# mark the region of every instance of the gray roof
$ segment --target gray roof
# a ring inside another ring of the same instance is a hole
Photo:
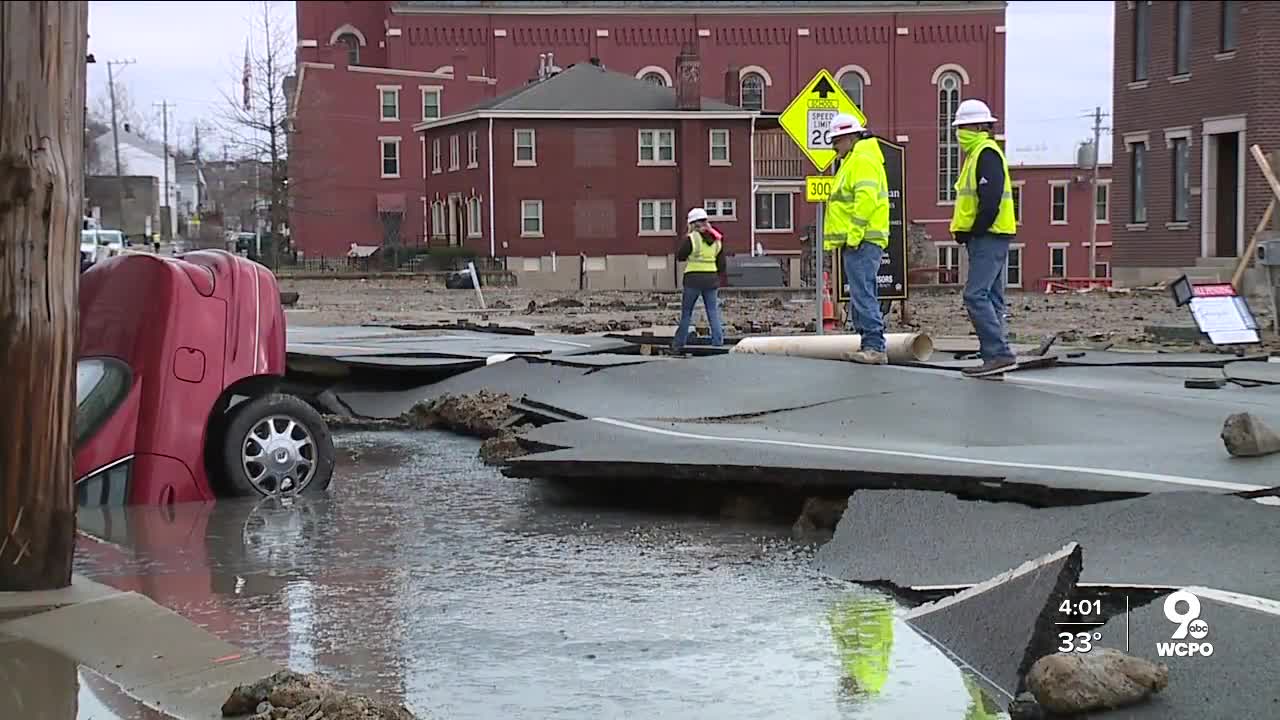
[[[164,157],[166,155],[164,147],[161,143],[155,142],[144,138],[131,132],[121,129],[118,136],[119,142],[141,150],[158,158]],[[112,135],[111,130],[100,135],[98,139],[105,137],[109,139]],[[171,149],[167,154],[172,157],[175,155]]]
[[[471,108],[475,110],[547,112],[582,112],[587,111],[648,112],[678,111],[675,88],[662,87],[626,74],[614,72],[588,63],[575,64],[547,79],[524,87]],[[700,109],[715,111],[742,111],[738,107],[716,100],[703,97]]]

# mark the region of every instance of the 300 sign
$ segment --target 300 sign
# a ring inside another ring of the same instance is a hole
[[[834,189],[834,177],[828,176],[808,176],[806,179],[806,201],[813,203],[824,203],[829,199]]]

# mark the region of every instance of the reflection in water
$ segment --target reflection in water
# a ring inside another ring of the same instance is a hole
[[[0,717],[24,720],[169,720],[169,716],[143,706],[97,673],[78,666],[76,662],[58,652],[40,645],[0,635]]]
[[[295,668],[326,673],[362,692],[375,692],[435,716],[452,718],[583,718],[621,717],[716,718],[965,718],[972,697],[956,667],[896,617],[898,610],[889,599],[816,576],[809,555],[773,530],[626,512],[565,507],[552,485],[508,480],[475,460],[477,442],[444,434],[383,432],[339,435],[340,463],[329,496],[285,504],[233,502],[84,513],[84,530],[104,541],[79,543],[76,569],[94,579],[146,594],[192,619],[227,641]],[[851,676],[861,693],[834,697],[830,689]]]

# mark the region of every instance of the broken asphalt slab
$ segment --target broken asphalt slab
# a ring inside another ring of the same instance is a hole
[[[592,336],[544,335],[525,336],[468,331],[413,331],[390,328],[320,328],[304,327],[297,330],[290,328],[286,351],[292,356],[342,358],[348,361],[363,356],[382,358],[397,356],[408,358],[421,357],[472,359],[484,360],[494,355],[517,354],[568,355],[626,351],[633,346],[623,340]]]
[[[1173,587],[1200,585],[1280,600],[1280,569],[1271,540],[1280,521],[1280,510],[1245,498],[1194,492],[1176,492],[1081,506],[1034,509],[1017,504],[965,501],[944,493],[909,490],[855,491],[831,541],[819,549],[814,562],[819,571],[836,578],[920,590],[963,587],[978,583],[1000,572],[1076,541],[1089,551],[1080,581],[1093,584]]]
[[[1089,502],[1112,496],[1197,489],[1218,492],[1253,492],[1280,484],[1275,458],[1244,462],[1229,457],[1220,444],[1221,419],[1243,408],[1280,427],[1280,404],[1274,396],[1206,392],[1182,388],[1181,380],[1169,378],[1133,390],[1108,380],[1093,388],[1054,378],[1059,370],[1037,371],[1033,380],[981,384],[948,372],[779,357],[735,355],[600,370],[570,384],[529,391],[524,403],[546,409],[548,419],[579,418],[584,422],[546,426],[524,435],[530,450],[555,449],[514,460],[507,474],[520,477],[603,476],[684,473],[697,480],[717,481],[743,475],[744,469],[777,470],[780,482],[818,483],[839,487],[928,487],[973,496],[1051,503],[1031,496],[1040,489],[1096,492],[1104,496],[1052,500],[1057,504]],[[1142,370],[1131,368],[1070,368],[1087,376]],[[841,476],[802,477],[805,469]]]
[[[1079,545],[1071,543],[1057,551],[1024,563],[971,588],[939,601],[915,608],[906,615],[907,623],[950,656],[1004,707],[1022,690],[1023,679],[1035,661],[1056,651],[1060,604],[1071,596],[1081,569],[1082,555]]]
[[[1058,357],[1057,364],[1064,367],[1100,367],[1221,368],[1246,363],[1264,364],[1269,356],[1264,353],[1257,353],[1241,357],[1233,355],[1213,353],[1171,353],[1077,350],[1061,348],[1051,353]],[[907,363],[911,366],[950,370],[959,370],[967,367],[981,365],[980,358],[966,359],[941,359]]]

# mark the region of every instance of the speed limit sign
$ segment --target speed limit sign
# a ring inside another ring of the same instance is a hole
[[[838,112],[834,109],[816,109],[810,108],[807,114],[807,145],[809,150],[824,150],[831,149],[832,145],[829,136],[831,123]]]

